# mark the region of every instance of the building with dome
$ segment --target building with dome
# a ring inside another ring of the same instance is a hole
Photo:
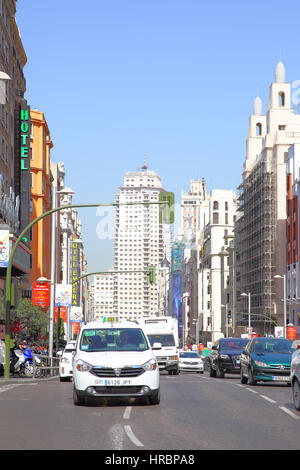
[[[287,203],[286,199],[287,177],[286,165],[289,149],[295,144],[300,143],[300,115],[296,114],[291,105],[291,84],[286,81],[284,64],[280,62],[276,65],[275,80],[270,86],[268,109],[263,114],[261,98],[255,97],[253,114],[249,118],[248,134],[246,142],[246,155],[244,163],[242,176],[243,180],[239,188],[239,215],[235,229],[236,273],[237,287],[237,316],[235,320],[241,332],[245,332],[248,325],[249,299],[251,314],[251,327],[261,334],[273,333],[275,324],[283,325],[284,309],[286,302],[281,301],[284,297],[283,286],[283,278],[273,278],[277,275],[282,276],[286,273],[287,260],[286,237]]]

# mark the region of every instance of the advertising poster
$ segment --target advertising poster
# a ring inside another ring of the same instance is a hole
[[[0,267],[8,267],[8,263],[10,254],[9,232],[8,230],[7,230],[0,230]]]
[[[182,338],[183,329],[182,320],[182,274],[180,273],[173,273],[172,278],[172,317],[175,317],[178,321],[178,328],[179,338]]]
[[[56,284],[55,287],[55,306],[64,307],[71,307],[72,299],[72,285],[64,284]]]
[[[82,320],[82,307],[76,307],[72,306],[70,312],[70,322],[75,322],[75,323],[83,321]]]
[[[42,307],[48,307],[50,304],[50,283],[48,282],[35,282],[33,283],[32,284],[32,295],[33,305]]]

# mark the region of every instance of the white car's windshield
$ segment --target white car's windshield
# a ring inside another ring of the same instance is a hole
[[[90,352],[103,351],[144,351],[149,349],[145,336],[142,330],[138,328],[112,328],[108,329],[94,328],[84,330],[81,337],[80,346],[80,350]]]
[[[148,338],[150,342],[151,346],[153,346],[155,342],[156,343],[162,343],[160,344],[164,347],[171,346],[175,346],[175,340],[173,334],[148,334]]]

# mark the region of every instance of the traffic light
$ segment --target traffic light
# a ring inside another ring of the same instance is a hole
[[[231,311],[228,311],[227,316],[228,321],[231,321],[232,317]]]
[[[147,271],[147,282],[151,284],[154,284],[156,281],[156,270],[155,266],[148,266]]]
[[[166,224],[173,224],[175,220],[175,198],[174,193],[161,191],[159,194],[159,201],[160,203],[164,202],[166,204],[160,204],[159,207],[159,223]]]

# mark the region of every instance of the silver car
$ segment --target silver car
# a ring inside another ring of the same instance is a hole
[[[300,344],[296,344],[296,340],[293,344],[293,346],[297,347],[296,351],[293,353],[291,363],[291,382],[293,397],[294,405],[297,410],[300,410]]]
[[[203,361],[200,356],[196,351],[183,351],[185,352],[180,352],[179,359],[179,371],[193,372],[202,373],[203,375],[204,369],[204,365]]]

